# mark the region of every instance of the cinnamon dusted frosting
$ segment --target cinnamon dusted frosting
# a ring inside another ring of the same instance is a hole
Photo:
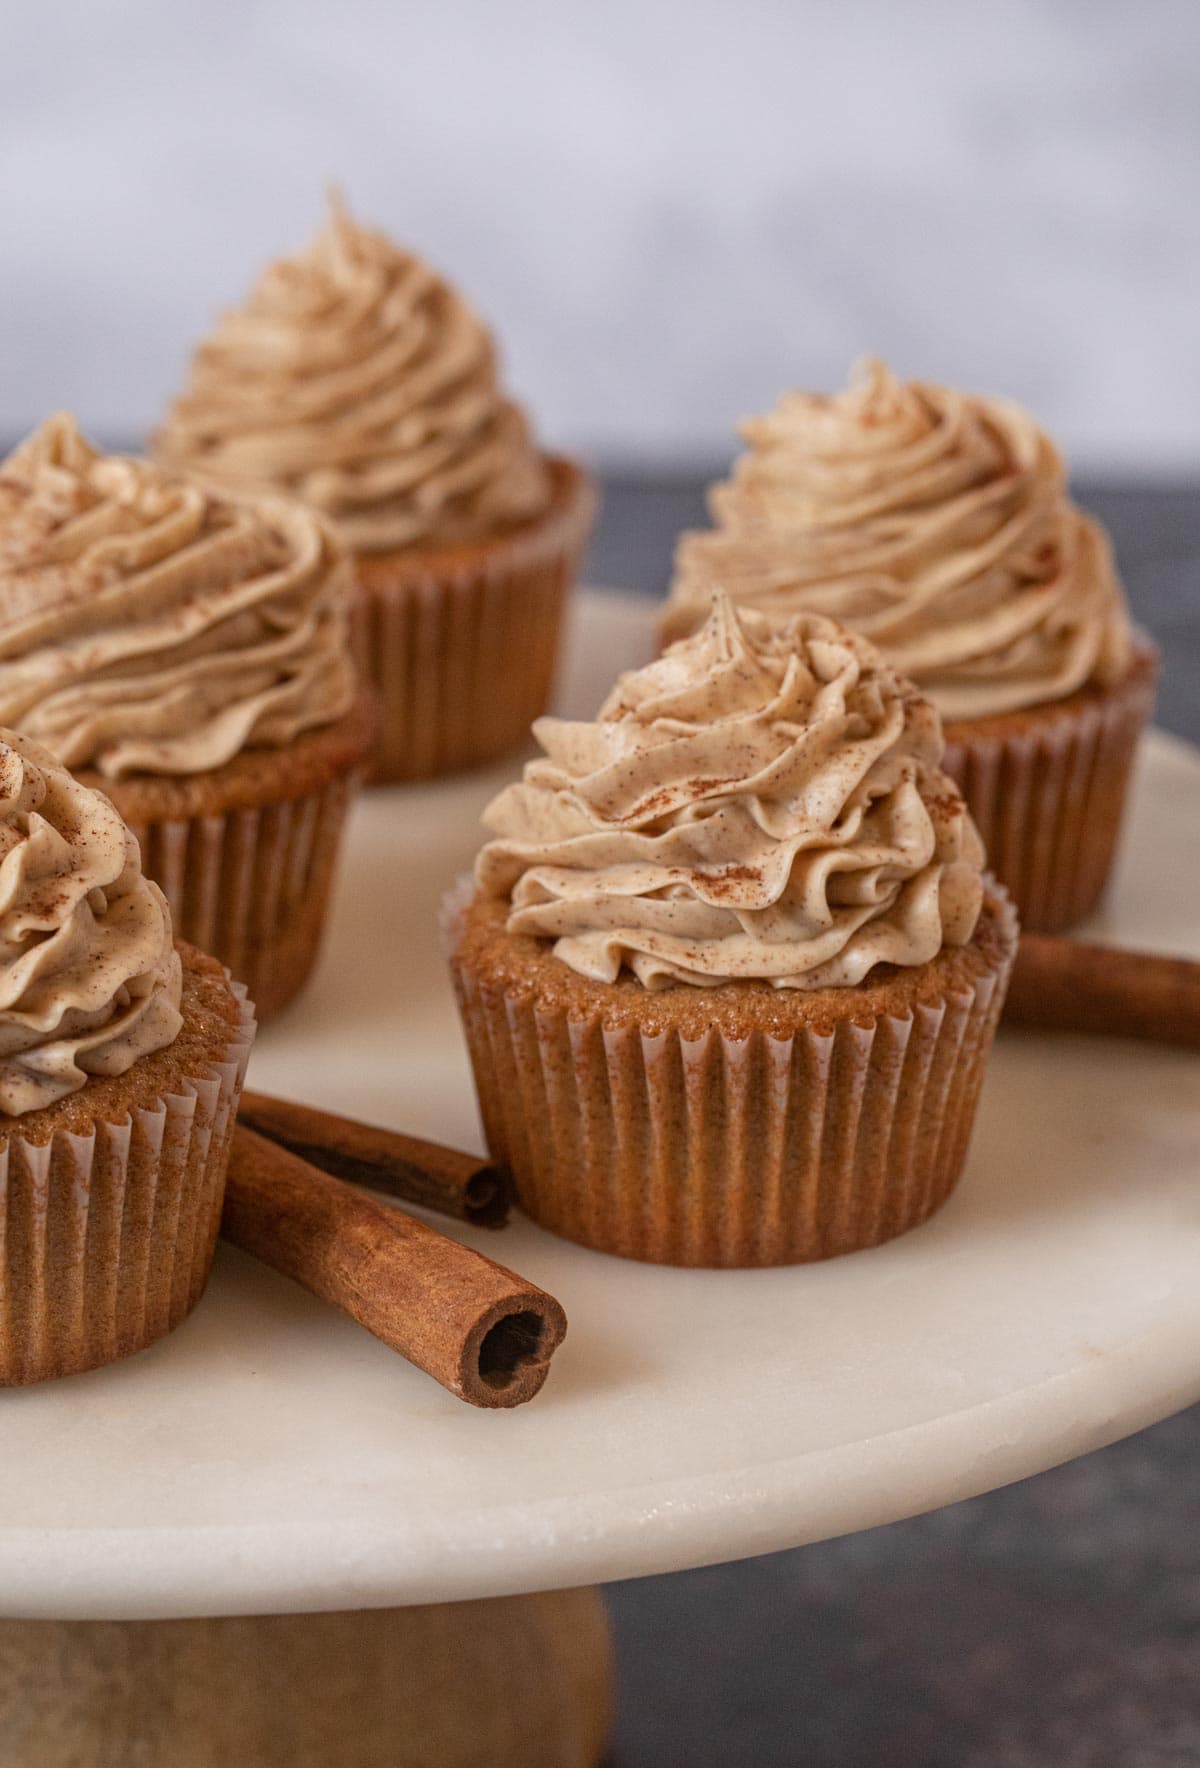
[[[348,636],[351,566],[333,537],[309,510],[279,498],[250,502],[227,498],[143,460],[99,454],[81,435],[70,417],[50,418],[0,466],[0,720],[43,743],[73,769],[91,768],[114,780],[136,771],[181,776],[218,768],[247,747],[284,745],[309,728],[333,722],[349,711],[356,692]]]
[[[173,405],[155,446],[163,458],[232,484],[281,487],[321,509],[359,553],[444,544],[490,535],[542,512],[550,497],[549,479],[520,410],[500,393],[492,338],[469,305],[421,260],[354,222],[336,201],[328,223],[306,252],[269,266],[242,309],[228,313],[195,355],[189,389]]]
[[[919,965],[971,937],[982,902],[982,846],[956,788],[939,769],[943,741],[937,714],[865,641],[818,615],[802,614],[778,623],[715,595],[706,625],[649,666],[621,677],[593,724],[542,718],[533,729],[546,753],[490,805],[483,820],[495,835],[478,856],[477,880],[484,893],[510,898],[509,931],[553,940],[556,955],[584,976],[612,982],[625,964],[647,987],[761,978],[780,988],[858,984],[878,964]]]
[[[849,389],[832,397],[787,393],[771,413],[741,427],[749,448],[710,498],[716,527],[682,537],[664,630],[670,638],[691,630],[705,618],[712,585],[721,584],[738,602],[783,616],[803,608],[829,615],[867,636],[951,718],[982,717],[1059,699],[1092,682],[1111,686],[1131,655],[1128,622],[1107,539],[1099,526],[1070,503],[1060,454],[1032,418],[1015,405],[918,381],[902,383],[879,361],[866,361]]]
[[[125,1072],[141,1057],[171,1045],[180,1030],[181,964],[173,945],[170,914],[160,889],[142,875],[138,843],[105,796],[78,783],[45,749],[12,731],[0,729],[0,1113],[18,1117],[81,1089],[90,1075],[116,1076]]]

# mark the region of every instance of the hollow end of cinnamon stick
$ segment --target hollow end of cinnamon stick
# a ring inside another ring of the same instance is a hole
[[[511,1408],[533,1399],[545,1382],[551,1360],[566,1331],[566,1314],[555,1298],[518,1275],[398,1209],[371,1198],[240,1123],[235,1130],[222,1225],[222,1236],[336,1307],[468,1403],[485,1408]]]
[[[463,1397],[478,1405],[515,1406],[536,1395],[545,1380],[551,1357],[566,1332],[565,1313],[523,1306],[517,1297],[513,1312],[499,1306],[483,1318],[465,1345],[461,1378]],[[493,1401],[483,1396],[496,1395]]]
[[[250,1128],[331,1175],[480,1227],[500,1228],[508,1221],[513,1185],[507,1167],[430,1141],[365,1123],[301,1103],[249,1091],[242,1096],[238,1117]]]
[[[497,1228],[504,1226],[508,1219],[512,1192],[512,1179],[507,1168],[495,1163],[484,1164],[468,1179],[464,1188],[464,1219],[474,1226]]]

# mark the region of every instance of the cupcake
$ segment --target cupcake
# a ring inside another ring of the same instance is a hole
[[[785,617],[802,608],[826,614],[864,634],[932,700],[945,720],[945,766],[964,791],[996,873],[1014,897],[1026,928],[1053,932],[1073,925],[1095,908],[1109,874],[1137,741],[1153,707],[1158,655],[1145,635],[1131,631],[1107,536],[1068,499],[1062,459],[1034,419],[1014,405],[921,382],[899,383],[883,364],[871,361],[847,391],[832,397],[787,393],[771,414],[742,426],[748,449],[711,497],[714,528],[682,536],[663,631],[668,642],[704,622],[712,586],[719,583],[740,604]]]
[[[544,1227],[605,1252],[674,1265],[752,1266],[813,1260],[877,1244],[918,1224],[946,1199],[959,1176],[1017,938],[1006,894],[982,874],[983,849],[958,791],[942,770],[938,714],[866,641],[816,614],[776,622],[717,595],[705,626],[649,666],[621,677],[593,724],[542,719],[534,729],[544,753],[484,814],[494,836],[446,906],[445,933],[490,1150],[511,1166],[521,1206]]]
[[[173,939],[170,912],[162,893],[142,872],[137,842],[107,798],[76,780],[45,748],[9,730],[0,730],[0,1385],[25,1384],[89,1369],[138,1351],[180,1323],[204,1291],[217,1236],[233,1124],[254,1029],[253,1010],[218,962]]]
[[[165,891],[179,935],[221,960],[248,989],[262,1019],[282,1007],[302,985],[313,964],[325,915],[345,811],[372,745],[370,697],[357,686],[349,644],[350,566],[339,544],[312,511],[281,498],[235,500],[143,460],[99,454],[62,415],[52,418],[0,465],[0,721],[45,745],[89,786],[101,786],[141,842],[143,867]]]
[[[227,314],[194,358],[189,389],[174,404],[154,444],[160,457],[235,486],[272,487],[306,499],[334,524],[355,557],[359,586],[356,639],[361,666],[377,690],[383,714],[374,776],[382,782],[417,779],[481,764],[523,743],[551,693],[565,599],[576,575],[595,511],[591,485],[577,464],[539,452],[522,412],[501,390],[490,334],[461,296],[420,260],[355,223],[336,202],[328,223],[307,252],[269,267],[241,310]]]

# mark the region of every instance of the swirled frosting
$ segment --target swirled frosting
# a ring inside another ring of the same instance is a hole
[[[317,516],[281,498],[249,502],[225,497],[143,460],[99,454],[64,414],[49,419],[0,466],[0,724],[10,725],[50,747],[70,768],[91,768],[114,780],[135,771],[176,775],[216,769],[247,747],[277,746],[347,713],[356,693],[347,632],[352,581],[348,559]]]
[[[104,795],[80,784],[44,748],[9,730],[0,729],[0,1113],[17,1117],[81,1089],[90,1075],[114,1076],[124,1073],[141,1057],[171,1045],[180,1030],[181,964],[173,945],[169,908],[159,888],[142,875],[138,843]]]
[[[710,494],[715,528],[682,537],[664,631],[669,638],[691,630],[704,619],[713,584],[723,586],[738,602],[783,616],[803,608],[827,614],[867,636],[951,718],[983,717],[1061,698],[1090,682],[1110,684],[1127,665],[1130,641],[1127,618],[1106,535],[1067,497],[1063,464],[1051,441],[1027,413],[1014,405],[921,382],[900,383],[879,361],[867,361],[848,390],[831,397],[789,392],[770,414],[741,426],[749,447],[726,482]]]
[[[593,724],[542,718],[533,729],[545,753],[487,808],[484,821],[495,835],[478,856],[477,881],[485,894],[509,897],[508,930],[552,940],[557,957],[585,976],[612,982],[625,965],[648,987],[761,978],[780,988],[858,984],[877,964],[916,965],[971,937],[981,905],[982,846],[957,790],[939,768],[943,742],[937,713],[862,639],[818,615],[800,614],[780,624],[716,595],[707,624],[649,666],[621,677]]]
[[[500,393],[492,338],[468,303],[422,261],[375,232],[359,227],[336,201],[328,223],[306,252],[269,266],[242,309],[227,313],[194,358],[189,389],[173,405],[155,444],[160,456],[227,482],[286,489],[325,512],[354,550],[368,553],[489,536],[540,512],[549,500],[549,480],[520,409]]]

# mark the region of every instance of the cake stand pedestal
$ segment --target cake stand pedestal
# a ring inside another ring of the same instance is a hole
[[[966,1170],[950,1203],[923,1227],[884,1246],[814,1267],[746,1272],[677,1270],[621,1262],[553,1238],[519,1217],[502,1234],[452,1229],[561,1298],[571,1326],[542,1395],[515,1411],[480,1412],[458,1403],[379,1343],[277,1275],[222,1247],[204,1303],[178,1331],[132,1360],[57,1384],[0,1393],[0,1617],[0,1768],[152,1768],[369,1763],[587,1768],[599,1757],[607,1703],[608,1645],[592,1584],[764,1553],[891,1521],[980,1493],[1116,1440],[1200,1398],[1200,1085],[1194,1053],[1109,1041],[1000,1032]],[[461,1146],[481,1145],[469,1072],[435,928],[439,896],[477,851],[479,810],[514,768],[367,795],[355,811],[324,959],[304,996],[260,1035],[254,1085]],[[1145,746],[1117,885],[1089,937],[1199,957],[1200,755],[1158,735]],[[644,603],[593,595],[578,605],[566,708],[591,714],[619,670],[651,654],[653,610]]]
[[[611,1704],[610,1646],[605,1611],[595,1590],[577,1590],[451,1604],[338,1613],[151,1621],[0,1621],[0,1768],[378,1768],[385,1760],[389,1768],[597,1768],[608,1730]]]

